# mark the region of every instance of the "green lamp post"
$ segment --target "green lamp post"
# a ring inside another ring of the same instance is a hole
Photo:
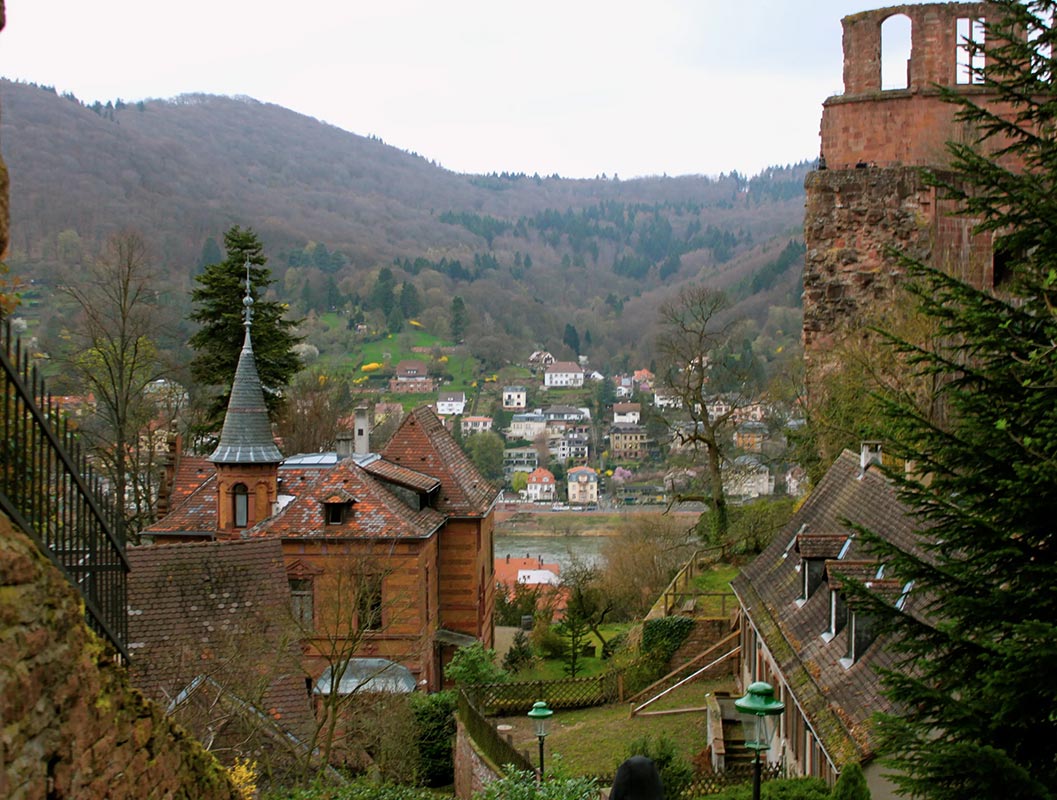
[[[761,752],[768,750],[774,733],[773,720],[784,711],[784,703],[774,699],[774,689],[770,684],[761,681],[752,683],[744,696],[735,700],[734,705],[744,718],[744,724],[746,735],[746,747],[755,751],[755,760],[753,794],[753,800],[760,800],[761,776]]]
[[[540,780],[542,780],[544,775],[544,740],[547,734],[547,722],[554,712],[550,709],[544,701],[536,701],[527,715],[534,721],[536,734],[538,738],[539,746]]]

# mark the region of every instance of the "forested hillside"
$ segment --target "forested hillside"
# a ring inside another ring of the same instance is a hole
[[[308,338],[327,332],[318,319],[339,320],[343,329],[395,330],[408,323],[408,315],[437,335],[451,336],[451,298],[462,296],[468,312],[465,342],[486,363],[501,364],[539,346],[572,355],[563,338],[570,324],[577,330],[581,350],[599,369],[647,359],[657,305],[683,283],[702,280],[730,292],[738,304],[732,313],[755,321],[749,332],[773,349],[796,340],[803,249],[799,243],[806,164],[776,168],[754,178],[732,175],[579,180],[533,175],[459,175],[421,157],[252,99],[206,96],[89,106],[47,88],[0,80],[0,144],[11,174],[11,247],[6,260],[14,273],[36,284],[28,299],[44,299],[59,282],[77,280],[78,267],[99,253],[109,235],[131,228],[143,236],[164,277],[163,290],[178,312],[185,311],[192,277],[221,254],[215,245],[232,224],[254,228],[264,241],[278,297],[307,319]],[[46,341],[56,304],[36,302],[22,308]],[[350,347],[342,337],[318,335],[320,349]]]

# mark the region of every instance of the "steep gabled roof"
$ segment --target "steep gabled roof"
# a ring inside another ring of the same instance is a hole
[[[483,516],[490,510],[498,495],[498,490],[481,476],[479,472],[433,411],[421,406],[409,413],[382,453],[386,460],[415,471],[425,473],[440,480],[441,487],[436,509],[442,513],[466,517]]]
[[[826,751],[839,768],[851,760],[863,761],[873,756],[870,716],[891,707],[882,694],[876,667],[893,664],[881,640],[875,641],[850,667],[840,663],[847,650],[848,626],[828,641],[821,636],[829,627],[829,597],[824,585],[803,601],[800,558],[823,558],[830,581],[839,582],[842,577],[873,580],[880,565],[861,541],[853,537],[847,549],[836,545],[851,533],[847,523],[863,526],[884,539],[907,546],[916,540],[914,521],[899,500],[893,487],[874,466],[863,471],[857,454],[845,451],[771,545],[747,566],[732,584],[748,619],[761,636]],[[889,598],[898,582],[891,579],[876,582],[883,596]]]
[[[170,512],[144,530],[145,534],[156,533],[183,534],[196,536],[216,534],[217,528],[216,473],[214,469],[192,490],[179,501],[174,500],[174,506]]]
[[[303,737],[312,727],[312,716],[299,664],[299,647],[288,629],[290,598],[281,545],[277,540],[252,542],[214,542],[134,547],[127,549],[130,568],[128,584],[130,668],[134,684],[165,706],[177,700],[180,694],[205,678],[214,681],[243,701],[252,704],[281,727]]]
[[[428,538],[444,523],[444,516],[430,508],[413,509],[369,475],[351,459],[346,459],[330,469],[319,472],[314,478],[310,476],[297,488],[294,499],[275,514],[244,532],[247,538],[308,539],[315,538],[378,538],[383,539]],[[350,507],[340,523],[329,523],[324,505],[334,502],[348,503]]]
[[[215,473],[215,466],[205,457],[182,454],[177,454],[173,482],[169,492],[169,507],[174,508],[199,488],[205,480]]]

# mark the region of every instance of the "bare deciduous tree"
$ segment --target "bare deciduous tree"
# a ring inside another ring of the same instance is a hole
[[[671,412],[661,416],[675,444],[688,450],[695,461],[704,456],[706,484],[701,491],[690,491],[674,495],[675,502],[704,502],[710,510],[713,534],[725,538],[729,525],[727,500],[723,484],[723,476],[734,418],[740,406],[749,399],[746,393],[728,395],[720,410],[710,409],[708,401],[718,386],[743,386],[752,373],[752,366],[730,350],[738,324],[727,316],[728,302],[725,293],[700,285],[693,285],[682,288],[676,298],[662,306],[659,313],[661,330],[657,345],[662,364],[658,382],[680,403],[679,420]]]
[[[157,275],[150,262],[145,243],[137,232],[125,232],[111,237],[103,254],[88,266],[76,284],[66,284],[61,290],[75,302],[79,316],[66,330],[70,345],[69,364],[85,392],[95,396],[95,414],[83,427],[102,470],[112,484],[132,536],[151,520],[159,470],[156,455],[164,446],[164,430],[156,430],[153,424],[159,408],[148,390],[165,372],[156,343],[163,317],[157,301]]]

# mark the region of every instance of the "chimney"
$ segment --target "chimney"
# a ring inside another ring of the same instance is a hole
[[[866,469],[871,465],[881,465],[882,461],[882,446],[880,441],[865,441],[861,442],[860,461],[861,472],[865,473]]]
[[[336,433],[335,442],[335,446],[337,457],[341,459],[347,458],[352,456],[354,452],[354,435],[352,431],[341,430]]]
[[[354,453],[358,455],[365,455],[371,452],[369,440],[370,426],[368,410],[367,406],[358,406],[354,411]]]

